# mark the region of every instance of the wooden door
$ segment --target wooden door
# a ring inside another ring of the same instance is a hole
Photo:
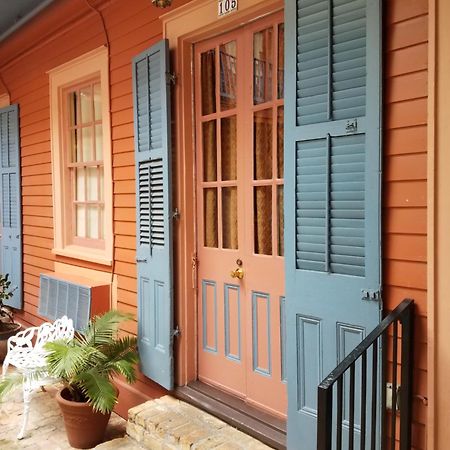
[[[198,314],[198,369],[199,379],[235,394],[249,402],[281,416],[286,415],[286,386],[284,380],[284,258],[283,181],[283,49],[284,33],[283,18],[281,12],[195,46],[195,93],[197,184]]]

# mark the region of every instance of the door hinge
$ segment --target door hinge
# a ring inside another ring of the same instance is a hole
[[[166,72],[166,82],[169,86],[171,84],[175,85],[177,80],[176,74],[172,72]]]
[[[192,272],[192,285],[193,289],[197,289],[198,266],[198,264],[197,253],[193,253],[192,256],[191,260]]]
[[[173,337],[177,338],[178,337],[181,335],[181,329],[180,331],[178,324],[172,332]]]
[[[381,299],[381,291],[379,290],[368,290],[362,289],[361,292],[362,296],[362,300],[369,301],[380,301]]]

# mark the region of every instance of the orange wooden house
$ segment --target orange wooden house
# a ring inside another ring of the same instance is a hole
[[[446,81],[449,75],[450,10],[445,0],[223,0],[176,0],[165,10],[149,0],[30,0],[0,7],[0,135],[2,212],[1,265],[19,287],[14,298],[18,319],[27,327],[68,311],[81,327],[88,316],[112,307],[135,314],[137,321],[128,323],[123,331],[139,336],[142,373],[136,386],[121,385],[120,413],[125,416],[129,407],[173,390],[185,398],[222,396],[238,410],[250,411],[283,431],[287,420],[288,448],[315,448],[316,385],[406,296],[415,300],[415,347],[413,369],[411,449],[446,449],[450,403],[446,378],[449,371],[446,344],[450,317],[446,306],[449,222],[447,160],[449,102]]]

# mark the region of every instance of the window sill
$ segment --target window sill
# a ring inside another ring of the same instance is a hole
[[[106,255],[106,252],[103,250],[99,250],[73,245],[71,245],[64,248],[55,248],[51,250],[53,254],[71,258],[77,259],[94,263],[101,265],[110,266],[112,265],[112,258]]]

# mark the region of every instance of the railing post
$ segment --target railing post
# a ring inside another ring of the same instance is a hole
[[[333,392],[333,385],[326,387],[319,385],[318,390],[318,409],[317,442],[317,450],[331,450],[332,438],[332,422],[333,400],[332,396]]]
[[[402,356],[401,385],[400,414],[400,450],[410,450],[411,446],[412,397],[413,362],[414,319],[413,314],[413,303],[411,303],[404,313],[401,319],[402,329]]]

